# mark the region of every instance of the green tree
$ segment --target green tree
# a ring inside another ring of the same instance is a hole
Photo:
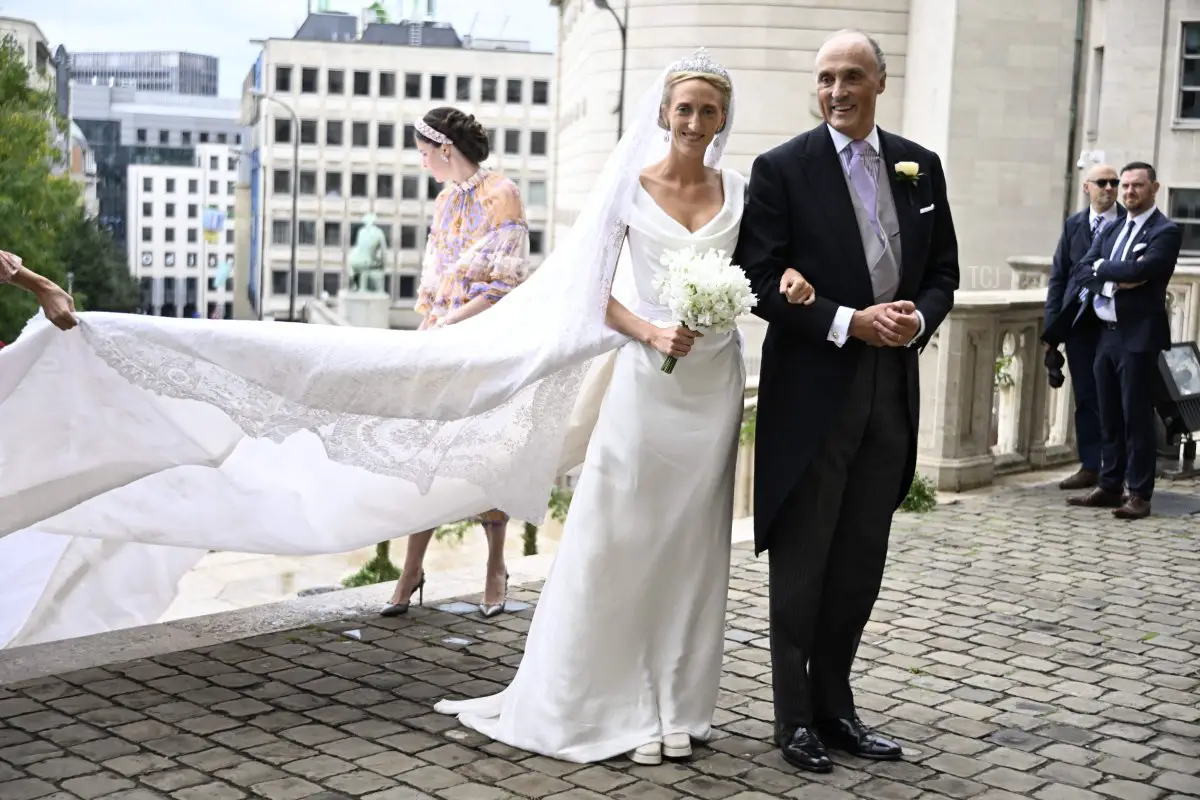
[[[29,268],[60,284],[64,282],[65,272],[61,258],[62,232],[78,214],[79,191],[67,175],[55,176],[52,169],[61,162],[62,154],[54,145],[55,137],[65,130],[64,121],[56,115],[54,94],[33,88],[22,50],[9,35],[0,41],[0,248],[19,254]],[[12,341],[38,308],[34,298],[24,291],[0,290],[0,341]]]
[[[125,312],[136,312],[140,304],[140,289],[136,280],[131,276],[124,255],[107,230],[101,227],[96,219],[87,217],[82,209],[68,222],[61,238],[60,257],[65,270],[71,273],[73,293],[77,310]]]

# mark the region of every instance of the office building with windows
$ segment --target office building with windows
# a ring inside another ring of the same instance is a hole
[[[232,318],[233,267],[235,259],[235,199],[240,153],[235,145],[209,143],[195,146],[193,159],[188,165],[132,164],[128,171],[129,269],[142,286],[142,312],[159,316]]]
[[[348,283],[347,257],[366,214],[374,214],[387,239],[386,287],[393,299],[393,327],[415,327],[414,302],[435,198],[442,188],[422,167],[412,124],[434,106],[451,105],[474,115],[490,132],[493,153],[484,165],[502,172],[519,185],[530,225],[531,266],[537,267],[545,253],[552,139],[551,76],[555,67],[553,54],[532,52],[524,42],[466,42],[448,25],[427,21],[367,25],[360,33],[356,16],[316,12],[308,17],[293,39],[268,39],[246,83],[248,113],[254,119],[250,188],[251,240],[248,290],[254,315],[285,316],[288,310],[292,224],[298,225],[297,294],[301,303],[314,296],[337,295]],[[298,192],[298,214],[292,219],[292,188]],[[250,102],[255,88],[268,96],[258,103]],[[298,147],[298,168],[293,165],[294,147]]]
[[[218,61],[217,57],[177,51],[173,52],[85,52],[71,53],[69,57],[70,78],[78,84],[115,85],[143,91],[216,97],[218,90]]]
[[[71,117],[89,144],[95,158],[99,219],[112,233],[115,241],[131,255],[136,252],[126,217],[130,207],[127,180],[130,165],[151,164],[190,167],[194,164],[196,148],[209,143],[237,147],[242,146],[245,129],[238,123],[240,106],[238,100],[142,92],[127,87],[82,85],[71,86]]]

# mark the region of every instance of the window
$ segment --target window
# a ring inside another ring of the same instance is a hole
[[[217,180],[210,180],[209,183],[208,193],[211,195],[216,195],[219,191],[219,185]]]
[[[394,196],[394,180],[392,175],[388,174],[377,174],[377,181],[376,194],[377,198],[389,199]]]
[[[153,204],[149,202],[142,202],[142,217],[149,217],[153,216]]]
[[[160,130],[158,133],[158,143],[161,145],[169,145],[169,132],[166,130]]]
[[[414,176],[406,176],[402,176],[401,185],[401,198],[407,200],[414,200],[418,198],[418,179]]]
[[[277,66],[275,72],[275,92],[287,93],[291,91],[291,86],[292,68],[289,66]]]
[[[313,271],[298,271],[297,276],[297,294],[304,296],[313,296],[315,283]]]
[[[371,73],[367,71],[355,71],[353,77],[353,94],[356,96],[370,96],[370,82]]]
[[[165,191],[168,193],[175,193],[176,189],[176,180],[172,178],[168,178],[165,182]]]
[[[227,134],[223,133],[218,133],[216,139],[218,144],[227,144]]]
[[[421,99],[421,74],[417,73],[405,73],[405,97],[409,99]]]
[[[518,104],[522,102],[522,93],[523,83],[521,79],[508,79],[506,83],[506,102],[511,103]]]
[[[396,77],[395,72],[379,72],[379,96],[389,98],[395,97],[396,93]]]
[[[329,120],[326,124],[326,144],[329,146],[340,146],[344,144],[343,131],[343,122],[339,120]]]
[[[274,169],[272,184],[274,194],[289,194],[291,191],[291,174],[289,169]]]
[[[487,134],[489,145],[489,152],[495,152],[496,150],[497,134],[498,132],[496,128],[487,128]]]
[[[327,85],[327,93],[333,95],[345,94],[345,78],[343,70],[331,70],[327,71],[326,81]]]
[[[164,266],[169,267],[175,266],[176,260],[176,255],[172,252],[168,252],[164,254]]]
[[[480,102],[497,102],[498,83],[498,79],[494,78],[482,78],[481,83],[481,93]]]
[[[226,181],[226,193],[230,195],[236,194],[236,183],[233,181]]]
[[[369,125],[365,122],[354,122],[352,125],[352,146],[357,147],[369,147]]]
[[[342,172],[331,172],[327,171],[325,177],[325,193],[327,197],[333,196],[334,197],[340,196],[342,192]]]
[[[505,143],[504,150],[505,154],[520,154],[520,130],[505,130]]]
[[[324,223],[324,235],[323,237],[324,245],[328,247],[340,247],[342,243],[341,240],[341,223],[336,221],[328,221]]]
[[[190,131],[182,131],[181,134],[181,144],[184,146],[190,146],[192,143],[192,135]]]
[[[165,216],[169,218],[174,218],[176,214],[176,205],[173,203],[165,203]]]
[[[188,184],[188,194],[197,194],[199,190],[198,187],[198,179],[189,179]]]
[[[1189,22],[1183,24],[1179,117],[1183,119],[1200,119],[1200,22]]]
[[[417,229],[415,225],[402,224],[400,227],[400,249],[405,250],[415,250],[417,247]]]
[[[201,132],[199,135],[199,143],[209,143],[209,134],[206,132]]]
[[[195,268],[198,263],[198,254],[194,252],[186,253],[186,263],[187,267],[191,268]],[[189,241],[192,239],[189,237]]]
[[[532,84],[532,103],[535,105],[549,105],[549,82],[544,80],[534,80]]]
[[[337,272],[322,272],[322,284],[323,290],[333,297],[339,294],[341,274]]]
[[[349,228],[349,241],[352,246],[356,244],[361,231],[364,225],[360,222],[351,222]]]
[[[1170,189],[1169,194],[1169,216],[1181,228],[1182,238],[1181,255],[1200,255],[1200,189]]]
[[[153,192],[153,179],[150,177],[144,177],[142,183],[144,192]]]
[[[443,100],[446,96],[446,85],[447,79],[445,75],[430,75],[430,100]]]
[[[298,230],[298,244],[305,246],[314,246],[316,243],[316,225],[315,221],[309,220],[300,220]]]
[[[456,79],[456,101],[470,101],[471,97],[471,88],[472,78],[469,76],[458,76]]]
[[[193,219],[197,218],[198,214],[198,204],[188,204],[187,211],[187,215],[189,219]]]
[[[289,283],[290,274],[288,270],[272,270],[272,284],[271,288],[272,294],[279,295],[284,295],[289,293]]]
[[[274,122],[274,143],[291,143],[291,120],[287,118],[276,118]]]
[[[403,147],[406,149],[416,149],[416,134],[414,126],[405,124],[403,130]]]
[[[219,170],[219,156],[210,156],[209,163],[209,170]]]
[[[225,239],[227,244],[231,245],[235,243],[235,231],[231,229],[225,231]]]
[[[189,228],[187,234],[187,243],[198,243],[198,229],[194,228]]]
[[[286,219],[274,219],[272,222],[272,243],[278,245],[283,245],[290,244],[291,230],[290,220]]]
[[[318,89],[318,83],[319,71],[315,68],[303,68],[301,74],[301,93],[310,94],[316,93]]]
[[[528,185],[527,200],[528,205],[533,206],[545,206],[547,201],[547,185],[545,181],[537,180],[531,180]]]
[[[441,189],[439,182],[431,175],[427,177],[427,198],[431,200],[436,198]]]
[[[227,169],[230,171],[236,171],[238,162],[236,157],[230,156],[227,163]]]
[[[529,251],[531,255],[539,255],[543,253],[543,232],[538,230],[530,230],[528,235],[529,237]]]
[[[351,197],[366,197],[368,193],[367,188],[367,175],[364,173],[352,173],[351,178],[351,189],[350,191]]]
[[[141,230],[141,240],[144,242],[153,242],[153,229],[148,226],[144,226]]]
[[[300,195],[315,195],[317,191],[317,173],[312,170],[302,170],[299,174],[299,185],[298,190]]]
[[[394,148],[395,144],[395,127],[393,123],[383,123],[377,123],[377,147],[387,149]]]
[[[544,131],[531,131],[530,140],[530,155],[543,156],[547,154],[547,133]]]
[[[318,124],[316,120],[308,120],[301,120],[300,125],[300,144],[318,144]]]
[[[148,139],[148,135],[147,130],[143,128],[139,128],[136,132],[136,139],[138,143],[143,144],[147,143]]]
[[[166,228],[164,231],[164,241],[170,243],[175,241],[175,228]]]

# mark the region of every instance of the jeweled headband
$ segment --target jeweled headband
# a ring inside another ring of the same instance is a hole
[[[426,123],[421,119],[417,119],[414,124],[416,131],[429,140],[444,145],[451,145],[453,142],[449,137],[433,128]]]
[[[701,46],[691,55],[676,62],[670,66],[669,73],[690,72],[704,73],[719,76],[730,83],[732,81],[727,70],[711,58],[708,50]]]

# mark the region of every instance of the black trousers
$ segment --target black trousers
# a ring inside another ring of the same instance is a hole
[[[1090,309],[1086,309],[1067,338],[1065,347],[1074,395],[1074,424],[1076,439],[1077,453],[1083,469],[1093,472],[1100,472],[1102,441],[1098,393],[1095,376],[1095,365],[1101,322]]]
[[[886,559],[891,522],[914,432],[911,428],[903,353],[890,348],[865,348],[843,411],[831,424],[826,439],[774,523],[768,540],[771,643],[775,716],[778,725],[807,726],[817,719],[853,717],[855,710],[849,676],[862,633],[879,592]]]
[[[1094,371],[1098,393],[1102,435],[1100,486],[1110,491],[1121,492],[1127,487],[1130,493],[1149,501],[1153,493],[1157,463],[1155,415],[1153,396],[1159,352],[1130,352],[1121,333],[1115,326],[1102,323]]]

